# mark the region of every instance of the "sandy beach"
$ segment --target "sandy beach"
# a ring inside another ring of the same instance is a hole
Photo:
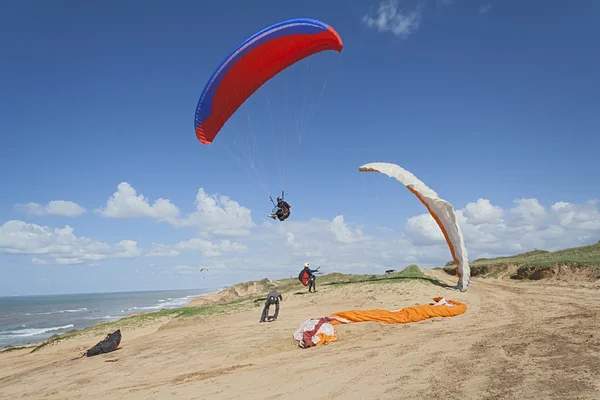
[[[251,310],[222,315],[206,316],[199,319],[161,320],[143,328],[124,330],[120,350],[95,357],[72,359],[104,337],[86,335],[49,345],[33,353],[26,349],[0,353],[0,398],[9,399],[406,399],[597,399],[600,392],[600,300],[597,295],[600,287],[597,283],[554,281],[521,282],[502,279],[474,278],[470,290],[464,293],[449,290],[425,281],[319,286],[316,294],[308,294],[301,285],[296,292],[285,293],[277,322],[259,324],[262,302]],[[397,308],[430,302],[435,295],[457,300],[468,305],[467,312],[457,317],[432,319],[417,323],[394,325],[359,323],[337,326],[338,342],[307,349],[300,349],[291,336],[303,320],[350,309]],[[429,275],[451,284],[456,280],[441,271],[425,271]]]

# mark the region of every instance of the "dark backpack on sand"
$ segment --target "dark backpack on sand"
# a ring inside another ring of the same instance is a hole
[[[105,339],[101,341],[91,348],[87,350],[86,355],[88,357],[111,352],[117,349],[121,341],[122,337],[120,329],[116,331],[107,335]]]

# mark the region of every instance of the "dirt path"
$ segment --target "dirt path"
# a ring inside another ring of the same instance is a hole
[[[288,295],[284,296],[279,321],[258,325],[261,307],[247,313],[212,317],[204,321],[177,322],[140,334],[124,332],[123,348],[116,353],[71,361],[78,351],[95,343],[92,339],[62,343],[32,354],[21,351],[0,354],[0,398],[5,399],[215,399],[596,399],[600,398],[600,286],[592,284],[573,286],[474,278],[470,292],[460,293],[423,282],[322,286],[316,294]],[[402,325],[384,325],[376,323],[360,323],[337,326],[339,341],[323,347],[299,349],[291,336],[302,320],[354,308],[396,308],[427,302],[439,295],[465,302],[469,309],[461,316]],[[451,284],[456,280],[440,271],[427,272]],[[117,363],[103,362],[116,357]]]
[[[449,387],[454,393],[446,398],[515,399],[600,399],[600,302],[598,285],[566,285],[559,283],[519,282],[489,279],[475,279],[470,294],[478,299],[479,307],[465,319],[464,333],[468,335],[464,340],[459,357],[443,358],[439,378],[434,378],[426,392],[443,394]],[[435,273],[440,279],[445,274]]]

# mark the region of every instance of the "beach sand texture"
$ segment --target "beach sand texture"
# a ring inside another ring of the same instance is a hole
[[[467,293],[451,291],[424,281],[320,286],[315,294],[306,294],[306,288],[299,286],[297,292],[285,293],[277,322],[258,324],[263,302],[250,311],[192,319],[158,321],[144,328],[124,329],[121,349],[111,353],[89,358],[72,359],[102,339],[103,335],[77,337],[45,347],[33,353],[28,349],[0,353],[0,399],[7,399],[376,399],[600,399],[600,286],[596,283],[572,282],[518,282],[500,279],[475,278]],[[307,349],[300,349],[291,336],[303,320],[345,310],[379,308],[393,309],[431,302],[438,295],[467,304],[467,312],[457,317],[432,319],[417,323],[394,325],[359,323],[337,326],[339,342]],[[453,285],[456,280],[441,271],[425,272]]]

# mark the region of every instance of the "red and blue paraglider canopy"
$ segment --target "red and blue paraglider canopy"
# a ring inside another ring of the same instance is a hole
[[[343,45],[341,38],[332,27],[318,20],[301,18],[281,22],[262,30],[246,40],[224,59],[210,78],[201,95],[196,108],[194,127],[198,140],[204,144],[210,144],[226,122],[245,101],[266,82],[283,70],[306,57],[325,50],[333,50],[341,52]]]

